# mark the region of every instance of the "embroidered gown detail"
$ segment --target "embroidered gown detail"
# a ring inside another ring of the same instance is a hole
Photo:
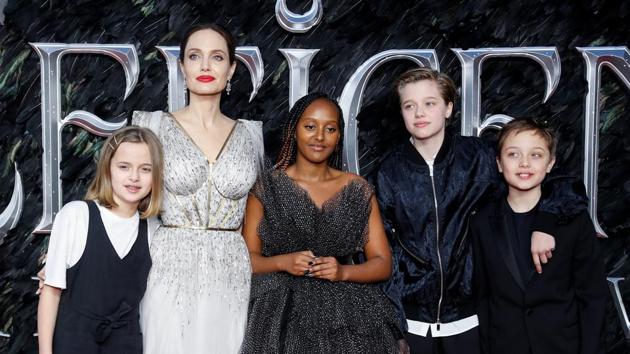
[[[154,235],[150,249],[153,263],[141,309],[141,325],[144,337],[144,352],[148,354],[235,354],[239,352],[246,324],[250,288],[251,268],[248,252],[239,230],[243,219],[247,196],[257,177],[262,139],[261,123],[240,120],[236,122],[215,160],[211,163],[170,113],[162,113],[156,128],[164,150],[164,197],[161,214],[163,224]],[[134,124],[150,127],[153,112],[134,112]]]

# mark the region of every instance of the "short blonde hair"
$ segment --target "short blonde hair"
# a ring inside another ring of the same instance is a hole
[[[394,87],[397,93],[400,97],[400,90],[408,84],[426,80],[435,82],[438,86],[439,91],[442,98],[446,104],[454,102],[457,96],[457,90],[453,81],[448,75],[429,68],[415,68],[402,73],[394,82]]]
[[[163,169],[163,153],[161,144],[157,136],[150,129],[134,126],[130,126],[120,129],[115,132],[106,140],[101,149],[95,175],[88,188],[85,198],[87,200],[97,200],[100,205],[107,208],[111,208],[116,206],[113,196],[113,192],[111,180],[111,161],[117,150],[120,145],[125,142],[132,143],[143,143],[147,145],[151,156],[152,168],[152,185],[151,192],[139,202],[138,208],[141,218],[146,218],[159,215],[162,201]]]

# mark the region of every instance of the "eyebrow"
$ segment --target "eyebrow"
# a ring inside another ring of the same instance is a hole
[[[330,119],[324,120],[312,117],[306,116],[304,116],[299,119],[303,119],[306,120],[306,119],[314,121],[323,122],[327,124],[332,123],[339,125],[339,120],[337,119]]]
[[[402,101],[401,105],[402,104],[406,104],[405,103],[411,102],[415,103],[415,99],[407,99],[409,100]],[[427,97],[423,98],[425,99],[437,99],[437,97],[435,96],[429,96]]]
[[[119,160],[121,161],[116,161],[117,164],[132,164],[131,162],[123,160]],[[140,166],[153,166],[153,164],[151,163],[144,163],[142,164],[138,165]]]
[[[212,53],[219,52],[223,54],[227,54],[226,53],[224,50],[220,49],[214,49],[209,52]],[[197,48],[190,48],[186,51],[188,52],[195,51],[204,52],[201,49]]]
[[[505,149],[516,149],[521,150],[521,148],[516,146],[506,146]],[[538,146],[536,146],[530,149],[534,149],[547,150],[544,147]]]

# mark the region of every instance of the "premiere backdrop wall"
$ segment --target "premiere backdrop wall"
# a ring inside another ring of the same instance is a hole
[[[608,353],[629,353],[630,326],[622,311],[630,302],[630,108],[630,51],[630,3],[611,1],[400,1],[322,0],[321,18],[313,28],[298,34],[295,22],[276,18],[276,1],[73,0],[57,1],[0,0],[0,211],[0,269],[0,353],[36,353],[36,281],[31,279],[41,267],[47,244],[46,214],[54,215],[53,184],[61,180],[62,203],[81,198],[94,171],[95,158],[108,130],[127,123],[133,110],[165,110],[183,103],[176,70],[168,71],[168,55],[177,44],[190,24],[218,21],[234,33],[242,53],[230,96],[223,96],[223,111],[233,117],[264,121],[267,154],[273,158],[279,147],[280,124],[292,102],[307,91],[323,91],[346,100],[344,111],[358,122],[357,144],[347,144],[346,165],[369,177],[386,149],[407,137],[390,84],[397,74],[419,63],[438,67],[452,77],[462,88],[451,128],[471,135],[489,115],[544,116],[561,133],[557,164],[567,173],[587,178],[594,214],[607,238],[601,239],[611,290],[605,338]],[[42,66],[37,51],[53,43],[105,45],[120,44],[118,61],[108,55],[68,53],[60,61],[60,106],[45,100],[50,94],[50,68]],[[477,76],[461,66],[484,54],[490,57],[480,67],[480,81],[466,81]],[[81,111],[74,116],[77,125],[50,125],[53,110],[61,119],[79,109],[101,118],[103,122]],[[301,15],[311,8],[312,1],[295,0],[287,3],[289,10]],[[383,55],[373,71],[362,64]],[[607,60],[612,63],[596,77],[598,64]],[[57,130],[61,131],[58,157],[54,147]],[[499,55],[506,48],[512,48],[512,56]],[[59,159],[60,177],[53,176]],[[598,161],[598,173],[584,172],[594,168]],[[492,140],[492,129],[482,135]],[[475,84],[481,83],[477,99]],[[585,64],[590,54],[592,66]],[[365,83],[362,99],[358,94]]]

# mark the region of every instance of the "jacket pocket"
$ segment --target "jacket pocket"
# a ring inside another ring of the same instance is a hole
[[[398,234],[394,228],[392,228],[392,232],[395,240],[400,246],[403,251],[415,261],[425,266],[429,266],[429,262],[426,261],[421,258],[409,250],[404,244],[398,235]]]
[[[471,217],[477,212],[474,209],[469,216],[466,219],[464,231],[464,233],[456,249],[456,258],[454,259],[460,259],[461,255],[462,256],[463,252],[466,248],[467,242],[466,243],[469,233],[470,221]]]

